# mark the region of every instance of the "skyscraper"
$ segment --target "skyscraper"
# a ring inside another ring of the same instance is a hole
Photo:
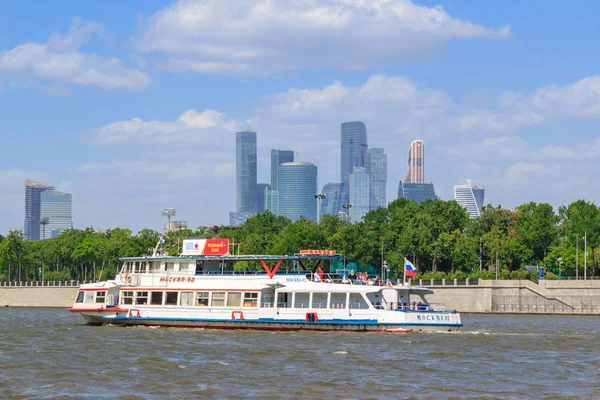
[[[420,203],[426,200],[435,200],[439,197],[436,195],[433,183],[404,183],[400,180],[398,191],[398,198],[406,198],[415,202]]]
[[[294,151],[289,150],[285,150],[271,149],[271,180],[270,184],[272,190],[278,190],[278,182],[279,166],[284,163],[293,162],[294,160]]]
[[[369,191],[370,195],[369,208],[372,210],[381,207],[386,207],[387,169],[387,156],[382,148],[375,148],[367,150],[367,164],[366,171],[369,176],[370,187]]]
[[[242,213],[257,213],[256,195],[257,175],[257,136],[255,132],[246,130],[236,133],[236,211]]]
[[[270,189],[270,185],[265,183],[258,183],[256,186],[257,211],[257,213],[261,213],[265,211],[267,209],[266,207],[267,203],[266,199],[268,190]]]
[[[24,236],[25,240],[38,240],[53,237],[52,232],[59,233],[63,230],[72,228],[72,213],[71,194],[56,192],[55,187],[44,183],[27,180],[25,182],[25,209]]]
[[[460,205],[466,209],[471,218],[476,218],[480,216],[484,205],[485,187],[477,182],[468,179],[467,184],[454,186],[454,198],[458,203]]]
[[[297,221],[300,217],[304,217],[312,221],[316,222],[316,216],[317,202],[315,195],[317,192],[317,168],[314,164],[306,162],[290,162],[279,165],[279,174],[278,178],[279,182],[279,215],[284,216],[293,221]]]
[[[351,222],[360,222],[363,216],[369,211],[370,205],[370,197],[369,193],[370,183],[370,178],[366,171],[366,169],[362,167],[354,167],[353,173],[350,176],[350,202],[352,206],[349,211]]]
[[[42,224],[40,239],[46,239],[57,236],[65,230],[73,228],[72,219],[72,194],[57,192],[53,190],[45,191],[40,194],[40,211],[41,219],[46,219],[47,224]]]
[[[345,199],[349,199],[349,189],[347,184],[341,183],[328,183],[323,187],[322,191],[326,196],[326,198],[321,200],[320,217],[326,214],[335,215],[344,211],[343,206]]]
[[[341,124],[341,182],[349,184],[350,180],[350,176],[353,172],[353,167],[366,167],[368,146],[366,126],[363,122],[357,121],[355,122],[346,122]]]
[[[404,183],[407,184],[420,184],[424,182],[424,145],[422,140],[416,140],[411,143],[408,152],[408,168],[405,176]]]

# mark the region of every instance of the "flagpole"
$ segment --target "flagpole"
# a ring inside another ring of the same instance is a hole
[[[406,286],[406,275],[407,263],[407,259],[405,258],[403,269],[404,270],[403,285],[404,286]]]

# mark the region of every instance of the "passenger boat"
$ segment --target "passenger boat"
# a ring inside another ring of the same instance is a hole
[[[71,311],[81,314],[89,325],[136,325],[195,328],[279,330],[408,332],[415,331],[457,331],[463,326],[458,311],[435,310],[425,297],[433,290],[402,283],[394,284],[390,281],[381,281],[374,285],[367,285],[347,279],[345,274],[313,272],[322,266],[327,270],[333,261],[345,261],[344,257],[331,251],[307,251],[289,256],[233,255],[213,245],[223,254],[213,255],[203,251],[222,239],[202,239],[194,241],[184,240],[184,253],[179,256],[163,256],[155,250],[153,256],[123,258],[120,272],[114,280],[81,285]],[[262,266],[262,271],[234,272],[234,264],[241,261]],[[222,240],[222,247],[228,247],[227,240]]]

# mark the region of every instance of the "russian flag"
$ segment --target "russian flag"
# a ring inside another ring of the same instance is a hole
[[[415,277],[417,274],[417,270],[415,267],[412,262],[407,259],[405,259],[405,275],[411,277]]]

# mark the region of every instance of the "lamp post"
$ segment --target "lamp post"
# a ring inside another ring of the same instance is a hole
[[[168,226],[166,230],[168,232],[172,231],[171,230],[171,217],[176,215],[176,209],[174,208],[165,208],[163,212],[162,213],[163,216],[167,216],[168,220]]]
[[[47,217],[44,217],[40,218],[40,223],[42,226],[42,240],[46,239],[45,234],[45,228],[48,223],[49,225],[49,218]]]
[[[327,199],[327,195],[324,193],[318,193],[314,195],[317,200],[317,221],[315,222],[319,223],[320,221],[320,210],[321,200],[326,199]]]
[[[345,210],[346,218],[346,222],[350,222],[350,218],[349,214],[350,208],[354,205],[351,203],[345,203],[344,202],[343,207]]]
[[[557,259],[559,266],[559,280],[561,279],[562,265],[563,261],[562,257],[558,257]]]

